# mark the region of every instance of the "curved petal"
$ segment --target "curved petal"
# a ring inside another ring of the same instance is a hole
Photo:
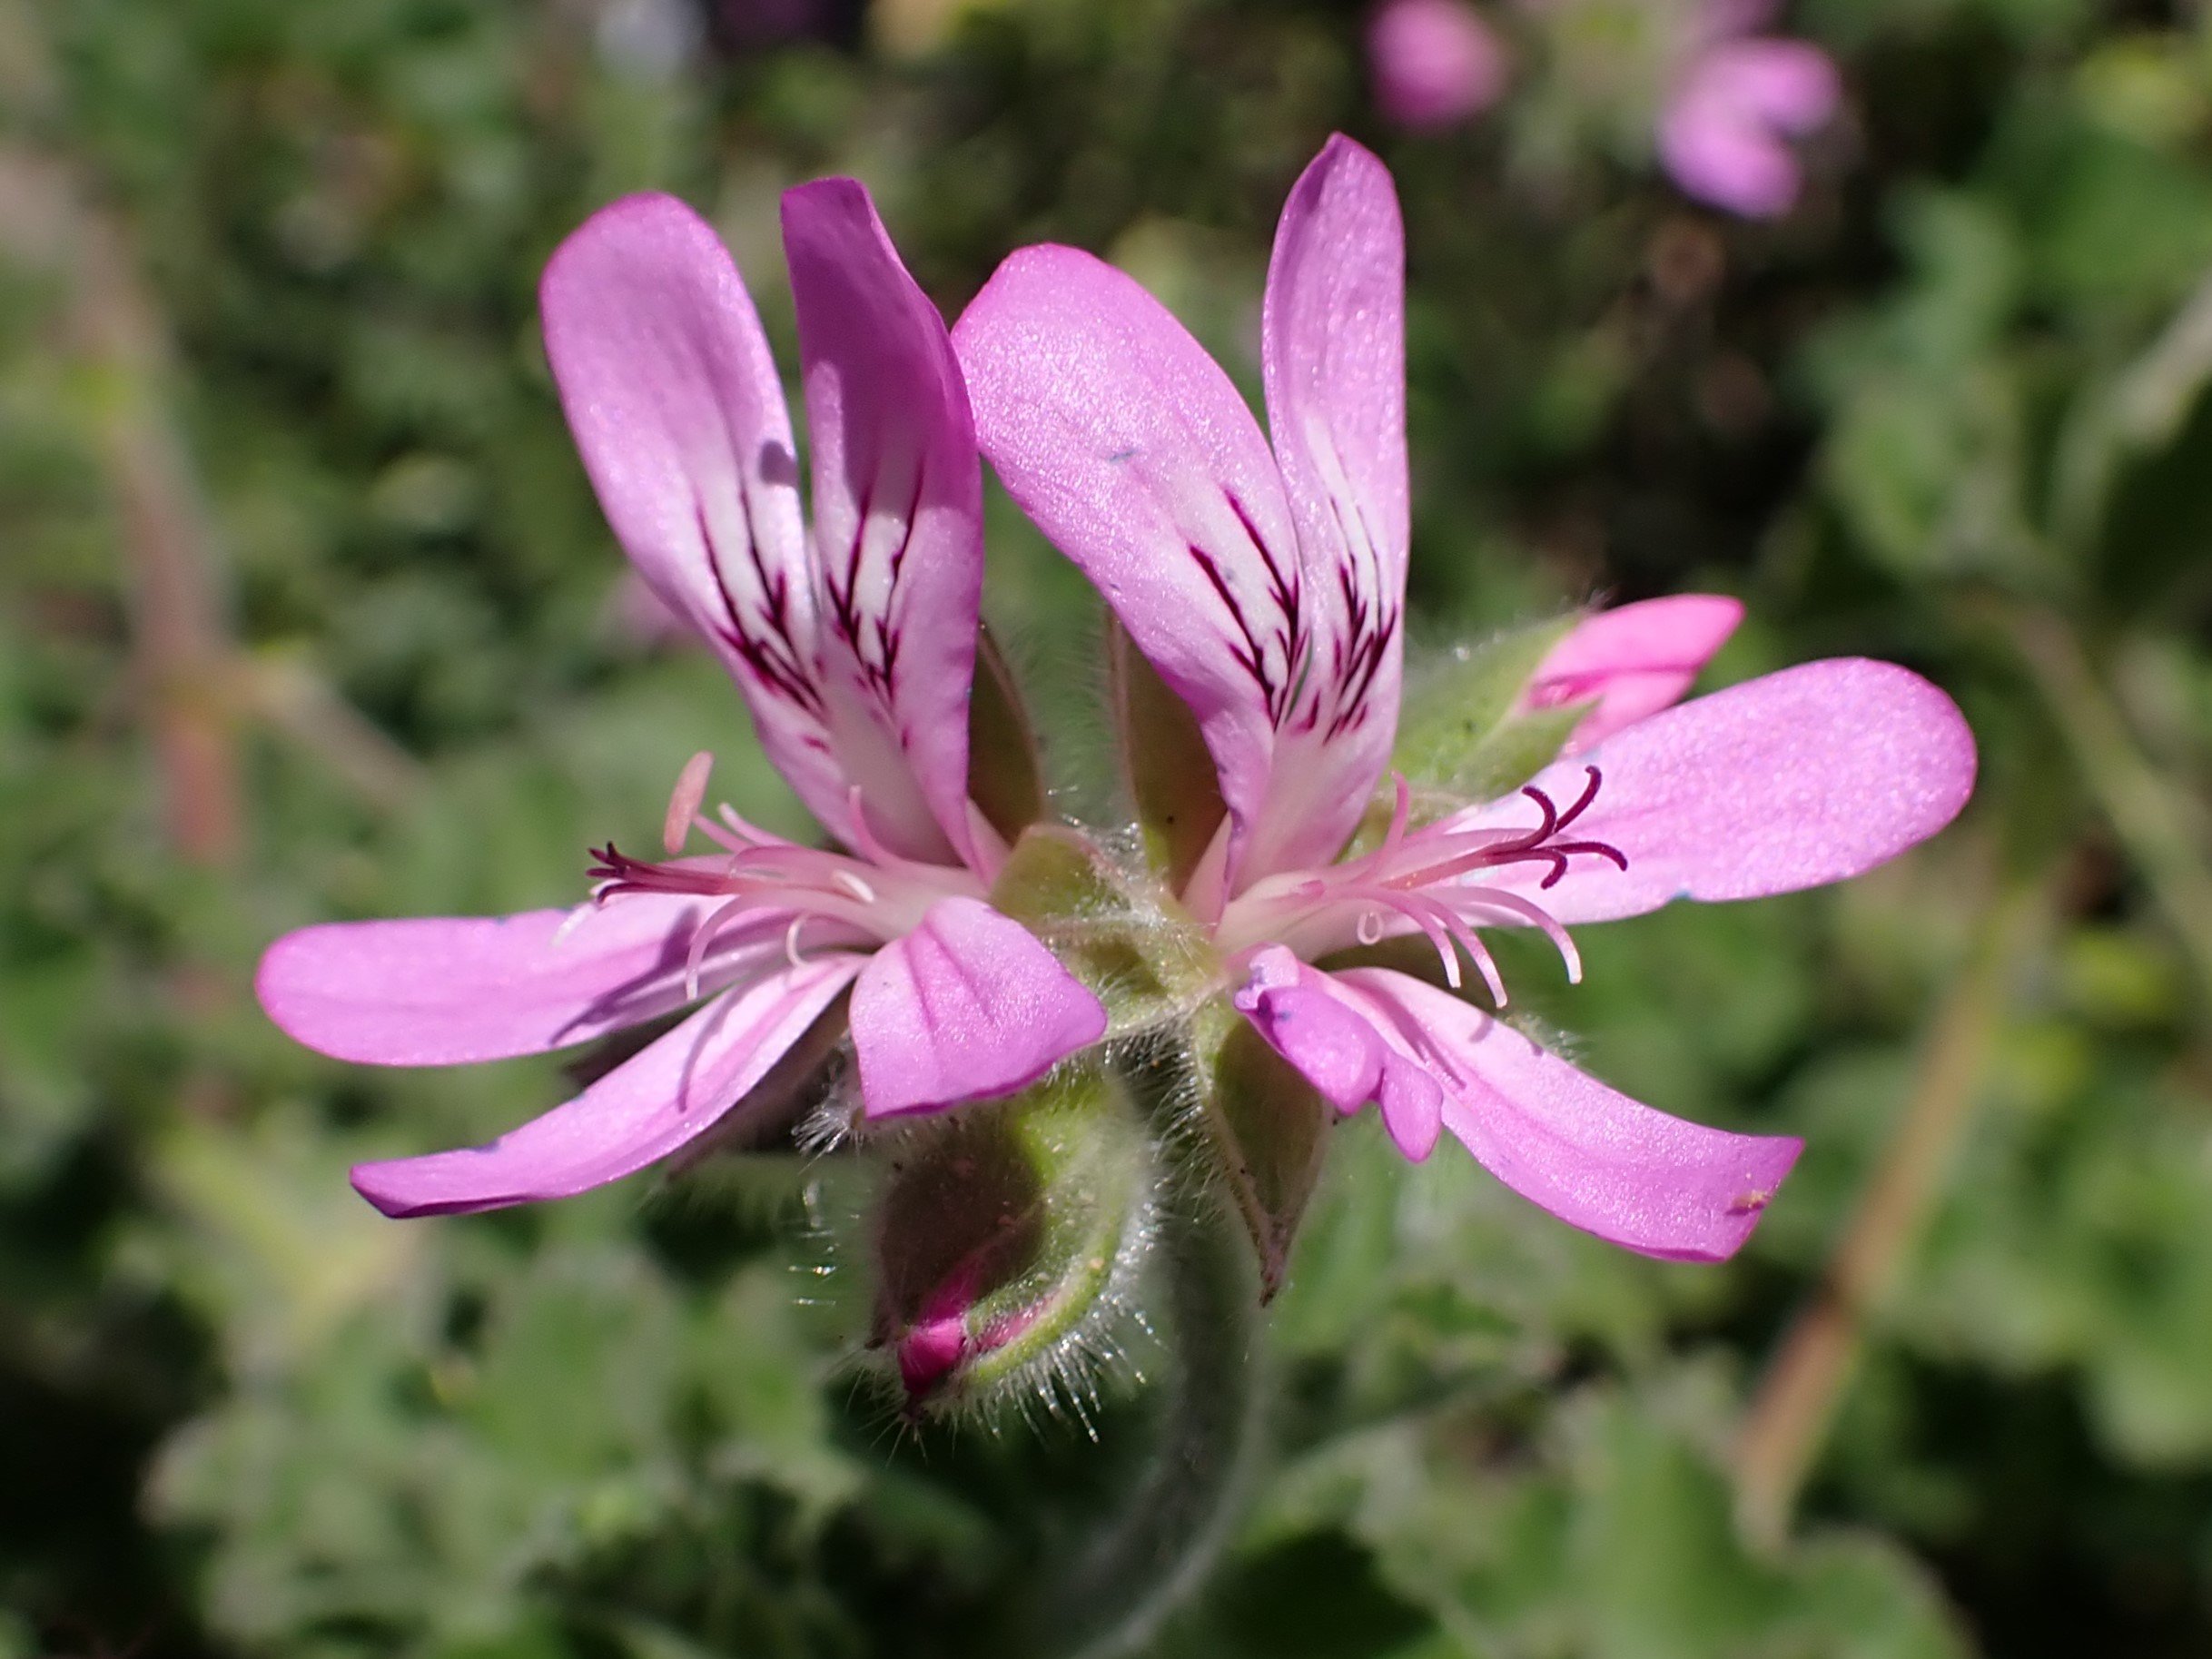
[[[1034,1081],[1062,1058],[1104,1036],[1106,1010],[1025,928],[978,900],[953,896],[934,904],[914,931],[877,952],[854,989],[851,1021],[866,1113],[872,1118],[934,1111],[960,1102],[1007,1094]]]
[[[710,226],[674,197],[648,194],[623,198],[588,219],[555,252],[541,281],[540,302],[548,361],[578,449],[616,537],[657,595],[709,640],[740,685],[767,752],[813,812],[840,835],[847,825],[847,786],[827,738],[825,705],[817,682],[815,595],[798,505],[795,454],[780,383],[742,277]]]
[[[1676,703],[1741,622],[1744,608],[1739,600],[1723,596],[1679,595],[1629,604],[1591,614],[1562,637],[1542,662],[1523,697],[1524,708],[1542,710],[1595,697],[1596,703],[1577,725],[1564,752],[1569,755],[1587,749],[1609,735]]]
[[[1304,577],[1290,513],[1274,459],[1233,384],[1179,322],[1129,277],[1079,250],[1050,245],[1021,249],[1003,262],[953,330],[984,452],[1016,501],[1098,588],[1138,648],[1191,710],[1215,764],[1239,847],[1249,839],[1266,809],[1278,723],[1288,715],[1308,650]]]
[[[1794,1138],[1745,1136],[1694,1124],[1646,1107],[1594,1080],[1512,1028],[1439,989],[1387,970],[1360,969],[1335,976],[1372,1008],[1378,1027],[1400,1053],[1419,1062],[1444,1089],[1443,1123],[1484,1166],[1511,1189],[1573,1225],[1640,1253],[1668,1259],[1717,1261],[1741,1248],[1802,1149]]]
[[[1280,726],[1268,816],[1241,867],[1242,879],[1327,861],[1345,844],[1387,763],[1397,726],[1402,673],[1403,613],[1408,541],[1405,406],[1403,225],[1388,170],[1362,145],[1334,135],[1294,185],[1281,215],[1269,267],[1263,321],[1263,367],[1270,431],[1294,518],[1309,588],[1313,662],[1296,706]]]
[[[1300,962],[1279,944],[1255,953],[1247,983],[1233,1000],[1261,1036],[1340,1111],[1351,1114],[1371,1101],[1379,1104],[1387,1130],[1406,1157],[1417,1161],[1427,1158],[1440,1134],[1442,1094],[1439,1085],[1417,1064],[1387,1043],[1366,1014],[1338,992],[1328,975]]]
[[[1541,862],[1480,873],[1481,884],[1519,891],[1565,923],[1640,915],[1682,897],[1714,902],[1771,895],[1843,880],[1887,861],[1945,827],[1970,798],[1977,765],[1973,737],[1957,706],[1939,688],[1901,667],[1866,659],[1832,659],[1789,668],[1665,710],[1619,732],[1591,752],[1549,767],[1533,784],[1563,807],[1583,794],[1591,767],[1601,778],[1595,799],[1561,837],[1606,844],[1628,861],[1624,873],[1600,856],[1577,854],[1555,886],[1539,888],[1547,866]],[[1539,815],[1530,801],[1516,795],[1453,819],[1452,828],[1532,827]]]
[[[499,918],[424,918],[315,925],[289,933],[268,948],[256,976],[256,994],[272,1021],[295,1040],[321,1052],[356,1063],[412,1065],[464,1063],[538,1052],[582,1042],[678,1009],[686,1002],[686,956],[693,931],[709,911],[699,898],[649,895],[629,896],[586,912],[543,910]],[[748,977],[783,957],[783,933],[779,918],[771,928],[733,927],[718,936],[700,964],[700,983],[709,991]]]
[[[965,391],[942,317],[904,269],[861,184],[833,178],[789,191],[783,199],[784,233],[796,312],[808,413],[824,674],[834,742],[850,780],[863,786],[870,826],[887,847],[907,857],[948,863],[955,854],[974,864],[968,805],[969,710],[983,568],[980,462]]]
[[[687,1144],[724,1118],[802,1036],[859,971],[863,958],[841,953],[810,960],[716,1000],[563,1105],[482,1147],[354,1166],[351,1178],[357,1190],[385,1215],[400,1218],[465,1213],[573,1195],[636,1171]]]

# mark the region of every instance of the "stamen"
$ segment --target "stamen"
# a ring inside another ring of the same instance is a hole
[[[696,753],[684,765],[675,785],[664,819],[663,847],[671,858],[680,854],[688,836],[689,828],[703,802],[714,762],[710,752],[702,751]]]
[[[838,869],[832,873],[832,881],[864,904],[873,905],[878,902],[876,893],[864,880],[850,871]]]
[[[848,808],[854,850],[873,863],[884,865],[901,862],[875,836],[866,819],[863,791],[860,785],[854,784],[848,792]]]
[[[1461,983],[1457,961],[1450,936],[1435,913],[1437,907],[1424,904],[1412,895],[1375,887],[1351,896],[1361,897],[1401,913],[1421,929],[1437,953],[1448,984],[1457,991]],[[1376,913],[1370,910],[1362,917],[1363,922]]]
[[[1395,800],[1390,822],[1379,851],[1386,854],[1395,849],[1402,841],[1409,818],[1411,804],[1411,790],[1407,780],[1402,772],[1393,772]]]
[[[790,965],[795,968],[805,965],[798,952],[798,942],[801,932],[807,922],[812,919],[808,913],[802,913],[795,917],[785,932],[784,942],[785,953]]]
[[[1582,963],[1568,930],[1553,916],[1535,904],[1509,892],[1484,887],[1466,896],[1462,902],[1517,915],[1544,933],[1560,955],[1570,983],[1578,984],[1582,977]]]
[[[752,849],[752,844],[740,839],[720,825],[700,814],[696,814],[691,822],[692,826],[719,848],[733,854],[737,854]]]
[[[1481,975],[1494,1000],[1494,1005],[1501,1010],[1507,1005],[1507,994],[1494,957],[1472,928],[1447,904],[1423,895],[1422,902],[1434,909]]]
[[[785,845],[792,844],[785,839],[759,828],[739,815],[728,802],[718,804],[717,813],[721,820],[732,831],[755,846]]]
[[[1378,943],[1382,936],[1384,925],[1380,911],[1371,908],[1361,913],[1356,924],[1356,936],[1360,945],[1369,947]]]
[[[700,973],[704,957],[713,938],[725,923],[751,902],[748,896],[740,895],[716,909],[695,932],[687,953],[685,982],[686,1002],[698,1000]]]

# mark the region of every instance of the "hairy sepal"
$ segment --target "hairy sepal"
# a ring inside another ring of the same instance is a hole
[[[968,781],[971,796],[978,811],[1002,838],[1011,843],[1042,815],[1044,801],[1037,746],[1032,726],[1010,667],[986,628],[978,634],[976,662],[969,710]]]
[[[1158,1169],[1144,1120],[1112,1071],[1101,1063],[1072,1064],[1017,1097],[969,1108],[869,1139],[878,1180],[868,1212],[874,1288],[873,1348],[883,1355],[904,1393],[910,1414],[955,1415],[1089,1387],[1101,1367],[1119,1351],[1117,1328],[1129,1314],[1153,1230]]]
[[[1117,741],[1125,782],[1138,816],[1147,858],[1173,891],[1181,893],[1219,833],[1227,814],[1214,764],[1195,716],[1131,642],[1119,622],[1109,619],[1106,651]]]
[[[1270,1301],[1284,1281],[1298,1229],[1317,1184],[1337,1111],[1226,1002],[1218,999],[1203,1008],[1189,1025],[1190,1058],[1207,1146],[1251,1239],[1259,1267],[1260,1300]]]
[[[1141,879],[1132,882],[1086,835],[1068,825],[1032,825],[1015,843],[989,894],[993,907],[1028,927],[1108,1009],[1109,1041],[1158,1027],[1196,1004],[1218,976],[1212,952],[1204,936],[1170,900]]]
[[[1392,765],[1414,784],[1470,795],[1492,795],[1516,786],[1555,758],[1587,704],[1530,711],[1523,706],[1525,695],[1545,657],[1582,617],[1573,613],[1506,632],[1483,644],[1457,646],[1411,675]]]
[[[1410,675],[1391,769],[1406,777],[1412,792],[1414,828],[1510,793],[1557,758],[1592,703],[1586,700],[1536,710],[1526,706],[1526,694],[1549,651],[1582,619],[1572,614],[1505,633],[1481,645],[1459,645]],[[1387,784],[1368,807],[1348,852],[1361,854],[1379,843],[1394,810],[1394,787]]]

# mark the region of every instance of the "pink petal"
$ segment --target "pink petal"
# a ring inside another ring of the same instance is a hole
[[[1301,608],[1306,578],[1277,464],[1233,384],[1176,320],[1129,277],[1076,249],[1046,245],[1019,250],[1002,264],[953,331],[984,452],[1017,502],[1098,587],[1135,644],[1193,711],[1214,761],[1240,846],[1266,810],[1279,711],[1285,713],[1308,644]]]
[[[1525,706],[1540,710],[1595,697],[1598,702],[1578,724],[1564,753],[1571,754],[1588,748],[1605,736],[1677,702],[1741,621],[1744,607],[1733,597],[1683,594],[1598,611],[1577,625],[1547,654],[1525,696]]]
[[[1379,1030],[1402,1054],[1419,1061],[1444,1089],[1443,1122],[1483,1165],[1511,1189],[1573,1225],[1647,1256],[1715,1262],[1732,1256],[1744,1242],[1802,1149],[1794,1138],[1745,1136],[1714,1130],[1671,1117],[1619,1094],[1482,1012],[1421,981],[1384,970],[1362,969],[1336,976],[1372,1007]]]
[[[1816,886],[1854,876],[1907,850],[1947,825],[1970,795],[1977,764],[1973,737],[1954,703],[1933,685],[1901,667],[1865,659],[1836,659],[1797,666],[1668,709],[1620,731],[1589,754],[1555,764],[1534,782],[1563,808],[1584,791],[1587,766],[1597,767],[1602,782],[1595,803],[1562,834],[1607,844],[1627,858],[1625,873],[1596,855],[1574,856],[1567,875],[1548,891],[1538,887],[1543,864],[1481,874],[1482,881],[1517,889],[1566,923],[1639,915],[1682,897],[1710,901],[1752,898]],[[1535,826],[1540,815],[1528,799],[1511,797],[1463,815],[1454,827]]]
[[[854,989],[851,1022],[866,1112],[871,1118],[935,1111],[959,1102],[1011,1093],[1039,1079],[1063,1057],[1101,1039],[1107,1026],[1106,1010],[1026,929],[978,900],[953,896],[934,904],[913,932],[879,950]]]
[[[1466,0],[1387,0],[1372,15],[1366,41],[1377,106],[1386,120],[1407,128],[1446,126],[1467,118],[1491,104],[1504,89],[1506,65],[1505,51],[1491,27]]]
[[[969,855],[968,710],[983,565],[980,463],[965,391],[942,317],[904,269],[861,184],[834,178],[787,192],[782,219],[797,319],[810,425],[814,529],[820,577],[822,638],[836,746],[849,777],[864,785],[871,828],[894,853],[939,862]]]
[[[1439,1136],[1443,1097],[1439,1086],[1419,1065],[1387,1044],[1363,1011],[1341,995],[1328,975],[1302,963],[1287,949],[1277,944],[1254,953],[1249,980],[1233,1000],[1260,1035],[1341,1112],[1352,1113],[1371,1101],[1380,1104],[1387,1130],[1409,1160],[1426,1160]]]
[[[1808,43],[1786,39],[1726,40],[1705,52],[1689,70],[1661,118],[1658,146],[1668,169],[1684,193],[1747,217],[1773,217],[1787,212],[1796,200],[1801,183],[1798,164],[1783,138],[1811,132],[1829,119],[1840,98],[1840,82],[1832,60]]]
[[[1240,867],[1242,880],[1329,860],[1348,840],[1387,759],[1397,721],[1403,646],[1403,606],[1408,545],[1405,403],[1403,226],[1388,170],[1368,150],[1337,134],[1303,173],[1284,206],[1269,268],[1264,314],[1263,367],[1269,425],[1299,538],[1314,652],[1304,698],[1280,728],[1266,815]]]
[[[682,1007],[686,1001],[686,961],[692,931],[711,908],[700,899],[646,894],[622,898],[585,914],[548,909],[500,918],[428,918],[315,925],[289,933],[269,947],[257,973],[256,992],[272,1020],[295,1040],[327,1055],[359,1063],[411,1065],[463,1063],[536,1052],[582,1042]],[[781,925],[767,930],[736,927],[718,936],[701,965],[701,981],[710,990],[752,975],[783,956]]]
[[[795,455],[780,383],[742,278],[713,231],[683,203],[664,195],[627,196],[596,213],[558,249],[544,273],[539,298],[549,363],[583,461],[615,534],[656,594],[712,644],[740,685],[769,755],[819,819],[842,835],[846,828],[848,787],[827,741],[823,697],[815,682],[816,622],[813,583],[799,511]]]
[[[859,971],[862,958],[839,953],[786,969],[703,1008],[568,1102],[482,1147],[359,1165],[351,1172],[355,1189],[388,1216],[407,1217],[462,1213],[569,1196],[632,1173],[695,1140],[727,1114],[806,1031]]]

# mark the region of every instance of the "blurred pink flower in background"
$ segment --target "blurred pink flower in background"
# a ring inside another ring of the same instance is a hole
[[[1814,132],[1832,116],[1841,97],[1840,77],[1832,60],[1817,46],[1803,41],[1751,35],[1771,14],[1770,8],[1720,0],[1707,8],[1701,40],[1675,81],[1660,121],[1658,137],[1661,158],[1681,189],[1691,196],[1745,217],[1773,217],[1787,212],[1799,196],[1802,173],[1786,140]]]
[[[1506,53],[1493,29],[1466,0],[1387,0],[1372,14],[1366,38],[1376,103],[1386,119],[1406,128],[1443,126],[1465,119],[1491,105],[1505,87]]]

